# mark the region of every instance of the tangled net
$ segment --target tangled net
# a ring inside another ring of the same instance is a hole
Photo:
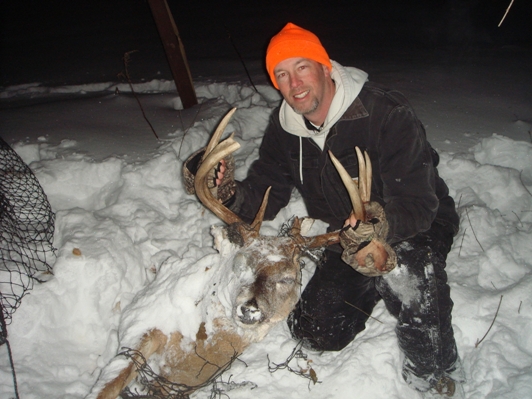
[[[22,297],[32,288],[35,280],[39,281],[39,276],[51,272],[51,263],[55,258],[55,250],[52,244],[54,229],[55,216],[43,190],[32,171],[21,158],[4,140],[0,138],[0,304],[2,312],[0,312],[0,345],[6,342],[7,336],[6,325],[10,324],[12,315],[20,305]]]
[[[220,398],[224,396],[228,398],[230,397],[225,393],[238,386],[246,386],[251,384],[253,389],[253,383],[248,382],[238,383],[221,381],[221,377],[223,373],[229,370],[234,361],[238,359],[238,354],[236,351],[229,361],[225,364],[221,366],[217,366],[217,370],[206,382],[193,386],[178,383],[174,383],[159,375],[151,369],[146,359],[141,352],[128,348],[123,348],[122,352],[118,354],[132,360],[138,374],[137,380],[143,387],[146,393],[141,393],[134,391],[127,387],[124,390],[119,396],[123,399],[189,399],[191,394],[197,390],[212,385],[210,399]],[[213,364],[205,360],[206,363]]]

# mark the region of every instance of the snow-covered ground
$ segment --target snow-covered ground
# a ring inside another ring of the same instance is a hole
[[[176,276],[192,262],[203,262],[215,253],[209,226],[221,222],[184,191],[180,169],[187,156],[204,145],[223,115],[232,107],[238,108],[226,132],[234,132],[242,147],[236,154],[238,180],[244,177],[257,152],[269,115],[281,98],[258,66],[251,69],[259,93],[255,92],[238,61],[216,65],[216,75],[194,79],[200,105],[183,111],[172,81],[158,79],[134,84],[135,91],[160,140],[155,139],[127,83],[108,82],[72,85],[47,85],[33,82],[0,88],[0,134],[34,171],[56,214],[54,275],[45,283],[36,285],[14,314],[8,329],[21,399],[76,399],[85,397],[101,370],[118,349],[117,330],[123,313],[144,288],[159,281],[153,271],[168,265],[169,256]],[[464,387],[468,398],[532,398],[532,244],[532,79],[529,71],[532,59],[530,48],[513,46],[454,53],[447,50],[419,53],[391,49],[384,60],[379,55],[341,61],[368,71],[370,79],[397,88],[407,95],[427,129],[429,140],[442,156],[439,169],[457,203],[462,223],[446,265],[454,303],[453,326],[468,379]],[[307,359],[292,359],[291,368],[312,366],[319,382],[315,384],[285,369],[270,373],[267,362],[284,363],[296,345],[284,324],[279,325],[261,342],[250,347],[221,379],[242,384],[226,394],[232,399],[247,398],[404,398],[417,397],[401,379],[401,358],[394,331],[395,322],[380,302],[363,332],[344,351],[332,353],[307,353]],[[263,228],[265,234],[275,234],[283,222],[294,215],[305,216],[304,206],[296,192],[289,206]],[[0,349],[0,398],[14,398],[14,387],[5,344]],[[147,323],[165,325],[175,309],[156,309],[161,319],[151,318]],[[214,61],[194,61],[191,66],[208,72]],[[194,394],[193,398],[209,398],[209,388]],[[200,284],[202,276],[193,274],[189,284]],[[312,273],[312,263],[307,263],[305,279]],[[190,331],[198,331],[191,320]],[[77,247],[82,255],[72,253]]]

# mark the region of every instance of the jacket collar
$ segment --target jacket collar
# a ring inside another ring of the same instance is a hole
[[[362,118],[369,116],[369,113],[358,96],[355,99],[342,116],[338,121],[350,120],[354,120]]]

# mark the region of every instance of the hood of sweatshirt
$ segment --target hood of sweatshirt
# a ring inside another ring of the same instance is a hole
[[[362,70],[352,67],[344,67],[335,61],[331,60],[333,67],[331,74],[331,78],[335,81],[336,91],[326,118],[322,128],[319,132],[313,130],[309,130],[302,115],[298,114],[283,100],[280,109],[280,123],[284,130],[296,136],[313,138],[323,150],[325,139],[330,129],[341,117],[358,95],[368,78],[368,74]]]

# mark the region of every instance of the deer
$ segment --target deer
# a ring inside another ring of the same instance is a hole
[[[241,145],[234,140],[234,133],[220,143],[220,138],[236,109],[234,107],[221,121],[207,146],[194,182],[197,197],[204,206],[215,214],[226,225],[211,227],[211,233],[214,238],[214,246],[218,251],[216,262],[211,262],[209,268],[218,290],[201,298],[195,306],[204,306],[205,312],[195,335],[191,337],[182,331],[167,332],[155,327],[147,330],[137,342],[120,342],[121,346],[130,345],[135,350],[127,357],[119,353],[103,368],[97,381],[86,399],[116,399],[138,374],[138,366],[155,355],[159,361],[160,376],[166,381],[177,384],[184,397],[203,386],[228,365],[251,344],[258,342],[278,323],[286,319],[299,300],[301,287],[301,258],[308,251],[339,243],[339,230],[309,237],[305,234],[310,224],[308,219],[294,217],[287,236],[265,236],[260,233],[271,187],[267,190],[254,220],[250,225],[217,200],[209,186],[210,172],[226,157],[238,149]],[[362,168],[364,176],[360,178],[360,186],[351,179],[338,161],[336,166],[351,197],[355,212],[363,219],[363,203],[368,201],[371,185],[371,167]],[[222,292],[226,285],[233,286],[228,294]],[[369,158],[358,158],[365,165],[369,165]]]

